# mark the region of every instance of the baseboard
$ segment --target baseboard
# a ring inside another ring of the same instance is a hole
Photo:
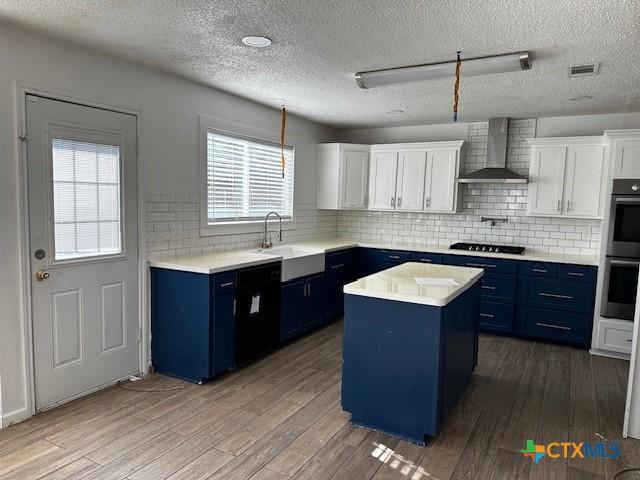
[[[630,361],[630,355],[628,354],[610,351],[609,350],[593,349],[588,350],[590,354],[600,356]]]
[[[24,408],[3,414],[2,419],[1,427],[5,428],[9,426],[23,421],[31,417],[31,416],[27,408]]]

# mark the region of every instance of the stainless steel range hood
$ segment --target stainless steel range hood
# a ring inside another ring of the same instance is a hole
[[[505,117],[489,119],[487,142],[487,150],[486,167],[481,169],[461,176],[458,180],[459,183],[528,183],[528,178],[506,168],[506,161],[507,135],[509,119]]]

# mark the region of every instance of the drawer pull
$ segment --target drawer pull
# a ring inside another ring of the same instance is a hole
[[[422,258],[418,260],[421,262],[428,263],[430,263],[433,261],[430,259]]]
[[[545,269],[539,269],[535,268],[531,270],[534,272],[539,273],[545,273],[549,272]]]
[[[634,341],[631,339],[626,339],[626,342],[628,342],[632,343]]]
[[[583,277],[584,275],[583,273],[577,272],[568,272],[569,277],[570,276]]]
[[[575,298],[572,296],[557,294],[547,293],[542,292],[538,293],[539,296],[556,298],[563,299],[571,299]]]
[[[549,324],[543,323],[536,323],[537,326],[551,328],[568,331],[572,329],[569,327],[562,326]]]
[[[393,259],[398,259],[399,261],[400,257],[396,255],[389,255],[388,258]]]
[[[492,314],[480,313],[480,316],[483,317],[493,318],[496,317]]]
[[[337,264],[330,267],[331,269],[335,269],[344,267],[344,263],[340,263],[342,264]]]
[[[483,285],[481,287],[482,289],[495,290],[496,288],[495,286]]]
[[[233,280],[232,282],[229,282],[221,284],[220,283],[220,287],[224,287],[233,286],[234,284]]]
[[[482,268],[495,268],[498,266],[496,265],[491,264],[473,263],[466,263],[466,266]]]

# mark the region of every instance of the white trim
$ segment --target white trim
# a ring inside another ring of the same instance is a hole
[[[199,185],[200,209],[200,236],[218,236],[234,234],[259,233],[263,231],[264,220],[240,222],[222,222],[218,224],[209,224],[207,212],[207,153],[206,149],[207,141],[207,132],[212,130],[233,136],[240,136],[272,143],[279,144],[279,132],[249,126],[235,122],[203,114],[199,114],[198,118],[199,124],[198,147],[200,180]],[[283,232],[297,229],[295,218],[296,200],[295,175],[295,159],[294,162],[293,201],[292,219],[282,220]],[[293,147],[295,156],[295,137],[287,135],[287,146]]]
[[[35,376],[33,360],[33,340],[31,294],[31,276],[29,226],[28,196],[26,162],[26,142],[20,141],[19,137],[26,134],[26,95],[30,94],[135,116],[136,120],[136,136],[141,129],[142,111],[106,103],[96,102],[64,92],[52,90],[43,86],[15,79],[13,83],[14,95],[14,151],[17,162],[18,212],[19,223],[18,228],[20,275],[20,286],[19,291],[20,311],[23,327],[23,375],[25,387],[24,395],[26,402],[24,407],[2,415],[0,425],[6,425],[24,420],[35,414]],[[142,333],[139,348],[139,368],[142,374],[148,372],[150,357],[146,352],[149,344],[148,332],[148,304],[142,300],[147,298],[146,253],[144,218],[144,189],[142,179],[142,163],[139,150],[136,155],[138,209],[137,227],[138,231],[139,309],[139,327]]]
[[[605,130],[603,136],[616,139],[619,138],[627,138],[640,137],[640,129],[620,129],[618,130]]]
[[[603,136],[576,136],[574,137],[558,137],[536,138],[530,138],[526,139],[531,147],[542,146],[561,146],[584,145],[604,145],[608,144],[608,139]]]
[[[451,149],[455,149],[460,150],[464,144],[466,140],[457,140],[453,141],[418,142],[404,143],[370,144],[371,152],[378,151],[387,151],[410,150],[428,150]]]

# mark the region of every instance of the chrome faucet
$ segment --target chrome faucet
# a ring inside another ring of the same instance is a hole
[[[264,223],[264,233],[262,245],[263,249],[267,248],[271,248],[273,245],[273,243],[270,236],[269,241],[267,241],[267,222],[269,218],[272,214],[277,216],[279,220],[279,233],[278,240],[282,243],[282,219],[280,215],[275,211],[271,211],[266,215]]]

